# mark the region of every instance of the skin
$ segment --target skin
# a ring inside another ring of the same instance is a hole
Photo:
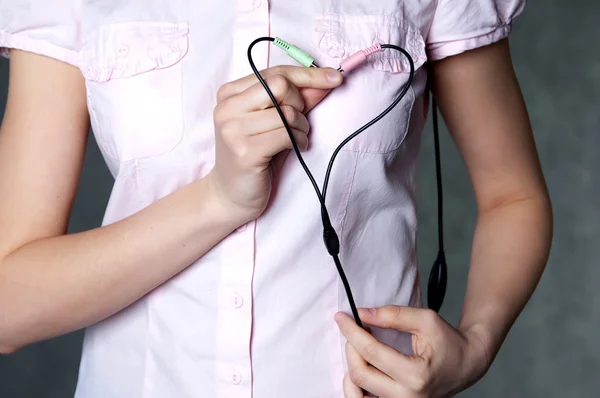
[[[344,379],[345,398],[363,398],[365,391],[383,398],[415,398],[452,396],[477,382],[488,370],[509,330],[534,291],[543,272],[549,254],[552,234],[552,216],[551,205],[541,170],[525,105],[512,65],[508,41],[504,40],[495,44],[445,59],[430,65],[433,92],[451,134],[466,164],[476,197],[478,214],[466,294],[461,318],[457,327],[452,326],[431,310],[392,306],[374,309],[360,309],[360,316],[365,324],[412,333],[413,356],[407,356],[379,342],[366,331],[358,327],[347,314],[339,313],[335,318],[348,341],[346,348],[349,372]]]
[[[0,293],[0,353],[11,353],[26,345],[85,327],[106,318],[131,304],[187,267],[235,229],[260,215],[267,205],[271,183],[270,163],[273,156],[292,147],[279,116],[269,107],[270,99],[255,77],[251,76],[224,85],[219,91],[215,113],[216,165],[209,175],[188,185],[137,213],[116,223],[80,233],[66,235],[67,224],[80,176],[89,125],[84,82],[78,69],[54,60],[25,52],[12,51],[11,58],[8,101],[0,135]],[[328,69],[293,67],[276,67],[263,72],[274,94],[282,105],[301,147],[306,149],[308,124],[304,115],[342,81],[341,73]],[[333,73],[334,81],[327,80],[327,73]]]
[[[273,156],[292,147],[262,87],[252,75],[225,85],[219,90],[215,118],[216,166],[208,176],[185,187],[128,218],[111,225],[76,234],[64,235],[80,173],[88,127],[83,79],[77,69],[36,55],[13,51],[8,104],[0,138],[0,280],[0,310],[0,352],[12,352],[28,344],[90,325],[123,309],[189,265],[239,226],[261,215],[270,194]],[[348,340],[347,353],[350,371],[343,381],[346,398],[363,397],[363,389],[381,397],[434,397],[451,395],[473,384],[485,374],[512,324],[531,295],[546,263],[551,237],[551,207],[540,168],[523,99],[514,74],[507,41],[433,63],[430,76],[440,110],[467,165],[477,198],[478,218],[464,309],[459,325],[454,328],[430,310],[391,306],[360,311],[364,323],[413,333],[413,356],[408,357],[376,341],[370,334],[357,327],[347,314],[336,314],[339,327]],[[286,113],[301,148],[306,149],[308,126],[304,115],[342,81],[327,81],[328,69],[277,67],[262,72]]]

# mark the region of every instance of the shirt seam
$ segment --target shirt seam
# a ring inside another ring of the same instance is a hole
[[[151,300],[151,296],[148,296],[146,299],[147,322],[144,349],[144,356],[143,373],[142,388],[140,398],[146,397],[148,389],[148,368],[149,346],[150,332]],[[136,159],[133,162],[133,171],[135,174],[134,182],[135,180],[135,190],[137,194],[139,200],[145,205],[143,197],[141,196],[141,192],[139,180],[139,163]]]
[[[344,237],[346,217],[348,212],[347,211],[355,180],[356,171],[358,163],[358,157],[352,157],[354,161],[352,172],[348,189],[343,207],[342,207],[340,223],[340,238],[343,243]],[[338,329],[337,334],[338,343],[340,351],[340,359],[339,361],[341,365],[342,374],[346,373],[345,372],[344,361],[344,353],[345,349],[342,343],[341,333]],[[336,303],[337,301],[337,308],[336,313],[340,308],[340,292],[342,289],[340,278],[337,278],[336,290],[337,294]]]
[[[344,234],[346,217],[348,212],[347,210],[349,203],[354,184],[356,172],[358,161],[358,157],[353,156],[354,163],[352,168],[352,172],[349,183],[347,192],[344,203],[340,210],[340,214],[337,216],[340,220],[340,238],[343,242],[343,236]]]

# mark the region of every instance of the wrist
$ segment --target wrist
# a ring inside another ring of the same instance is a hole
[[[202,185],[202,186],[209,213],[212,217],[216,217],[219,223],[230,227],[232,231],[241,226],[251,221],[255,218],[249,212],[241,210],[236,206],[231,205],[231,202],[227,200],[225,195],[221,191],[218,186],[214,181],[214,177],[212,171],[199,181],[197,182]]]

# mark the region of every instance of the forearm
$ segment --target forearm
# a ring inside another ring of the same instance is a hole
[[[124,308],[181,271],[211,248],[238,226],[212,199],[206,179],[187,186],[136,214],[117,223],[85,232],[34,241],[6,256],[0,263],[0,346],[14,349],[30,343],[72,331],[99,321]]]
[[[537,198],[526,199],[499,206],[480,215],[475,234],[466,296],[459,328],[476,334],[486,348],[488,366],[496,355],[506,335],[532,294],[543,272],[550,250],[552,234],[552,219],[550,203],[546,196],[541,195]]]

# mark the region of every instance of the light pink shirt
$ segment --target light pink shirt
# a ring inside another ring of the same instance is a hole
[[[221,0],[217,1],[155,0],[0,0],[0,47],[22,49],[53,57],[79,67],[85,77],[92,128],[115,183],[103,224],[125,218],[209,172],[214,163],[213,111],[217,89],[224,83],[252,73],[245,54],[249,43],[259,36],[279,36],[311,53],[319,65],[337,67],[343,58],[376,42],[400,45],[412,55],[417,69],[413,86],[392,113],[349,143],[335,161],[328,196],[329,213],[342,241],[341,258],[359,308],[392,304],[421,306],[417,272],[415,167],[428,108],[425,63],[498,41],[509,34],[512,19],[522,11],[525,0],[304,0]],[[349,311],[348,302],[335,267],[323,244],[319,205],[315,193],[293,153],[278,173],[272,200],[263,216],[237,230],[185,271],[121,313],[86,329],[76,398],[189,398],[193,397],[246,398],[341,398],[345,370],[344,339],[332,318],[337,311]],[[389,105],[408,79],[408,66],[402,55],[387,49],[347,76],[345,82],[311,112],[311,147],[304,158],[321,185],[329,158],[339,142]],[[295,64],[284,52],[263,42],[255,48],[254,57],[258,69],[281,64]],[[377,329],[372,331],[381,341],[410,354],[410,336]]]

